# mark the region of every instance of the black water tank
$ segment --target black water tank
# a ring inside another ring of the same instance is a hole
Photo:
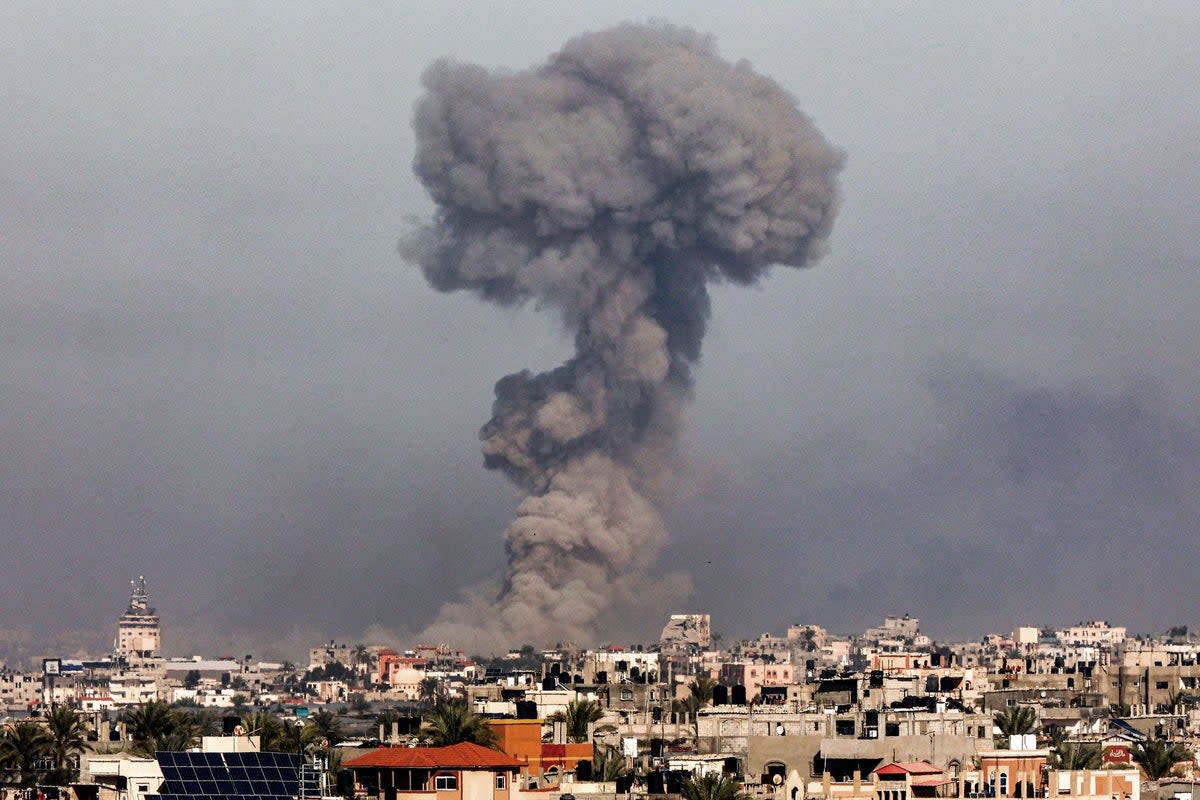
[[[713,695],[712,700],[714,706],[722,706],[728,704],[729,700],[729,691],[727,687],[719,684],[713,687]]]
[[[731,694],[731,704],[738,706],[747,705],[747,695],[746,686],[739,684],[732,687]]]

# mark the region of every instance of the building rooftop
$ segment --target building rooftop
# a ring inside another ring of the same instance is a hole
[[[472,743],[465,742],[443,747],[387,747],[374,750],[359,757],[345,761],[342,767],[376,767],[410,769],[449,769],[454,768],[515,769],[524,766],[521,762],[501,752]]]

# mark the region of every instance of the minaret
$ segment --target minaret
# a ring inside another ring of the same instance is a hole
[[[149,605],[144,576],[140,576],[131,583],[131,594],[128,608],[118,622],[117,655],[129,659],[152,658],[158,657],[161,643],[159,619],[155,609]]]

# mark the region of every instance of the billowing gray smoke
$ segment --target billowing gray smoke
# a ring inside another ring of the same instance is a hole
[[[510,305],[530,299],[559,308],[575,337],[575,357],[551,372],[510,374],[498,381],[492,419],[481,430],[486,466],[506,473],[526,494],[505,536],[508,565],[500,595],[481,593],[444,608],[426,635],[477,647],[532,641],[594,641],[602,624],[644,599],[646,568],[666,539],[658,507],[665,497],[680,406],[689,387],[709,313],[708,280],[754,283],[773,263],[801,267],[820,254],[838,202],[834,179],[842,160],[784,90],[743,63],[732,65],[717,57],[710,38],[669,26],[626,25],[574,39],[539,68],[508,74],[446,60],[433,64],[423,77],[427,92],[416,107],[417,174],[439,207],[435,221],[406,242],[405,249],[438,290],[472,289],[490,301]]]

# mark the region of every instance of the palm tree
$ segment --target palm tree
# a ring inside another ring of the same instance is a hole
[[[258,736],[260,750],[273,752],[280,750],[283,724],[277,715],[268,712],[262,711],[243,715],[241,721],[246,736]]]
[[[712,701],[714,690],[717,684],[709,675],[703,673],[696,675],[695,679],[688,684],[688,688],[692,697],[696,698],[699,707],[707,705]]]
[[[75,768],[68,765],[71,755],[77,755],[90,748],[87,739],[88,729],[84,718],[68,706],[58,705],[51,709],[46,718],[49,734],[52,740],[52,747],[56,770],[64,774],[65,782],[73,782],[75,775]]]
[[[153,701],[135,707],[126,713],[125,720],[130,738],[135,742],[148,741],[174,730],[179,725],[178,712],[168,704],[160,701]]]
[[[418,697],[422,705],[428,708],[435,706],[444,697],[444,691],[442,683],[437,677],[429,676],[422,679],[418,685]]]
[[[7,728],[0,737],[0,765],[5,773],[15,777],[15,782],[23,786],[33,785],[38,780],[37,763],[53,755],[53,739],[43,726],[31,720],[22,720]]]
[[[160,701],[153,701],[137,707],[127,713],[126,722],[132,742],[131,752],[151,758],[158,751],[182,751],[194,746],[205,732],[202,720]]]
[[[335,745],[344,738],[341,724],[336,715],[327,710],[323,709],[312,715],[311,722],[316,728],[320,738],[328,741],[330,746]]]
[[[993,718],[993,722],[1003,736],[1021,735],[1033,733],[1037,726],[1037,713],[1032,706],[1023,706],[1019,705],[1009,707],[1002,711],[996,712]]]
[[[1156,781],[1169,774],[1177,762],[1188,760],[1192,758],[1192,752],[1180,742],[1170,743],[1160,740],[1149,740],[1144,742],[1136,742],[1131,749],[1131,754],[1134,761],[1141,766],[1151,781]]]
[[[352,652],[352,658],[355,668],[355,672],[360,678],[360,686],[362,683],[362,676],[366,674],[371,657],[369,648],[365,644],[359,643],[354,645]]]
[[[749,800],[750,795],[742,791],[740,783],[730,775],[722,773],[712,773],[701,776],[690,775],[685,778],[681,787],[681,794],[685,800]]]
[[[281,721],[278,736],[274,743],[276,752],[292,753],[303,757],[315,746],[319,743],[321,736],[317,726],[311,722],[302,723],[298,720],[293,724]]]
[[[433,707],[425,717],[419,736],[435,746],[442,746],[456,744],[462,742],[471,742],[487,747],[494,747],[498,741],[498,737],[485,718],[471,710],[466,700],[455,698],[442,698]]]
[[[548,721],[557,722],[561,721],[566,723],[566,733],[568,740],[573,743],[580,743],[588,741],[589,733],[589,726],[600,719],[605,712],[597,702],[587,699],[582,699],[569,702],[565,711],[558,711],[548,717]]]
[[[1103,764],[1103,757],[1100,745],[1084,743],[1060,742],[1051,752],[1048,760],[1052,768],[1065,771],[1074,770],[1092,770],[1101,769]]]
[[[615,781],[629,771],[624,759],[617,748],[611,745],[596,742],[593,749],[593,776],[595,780],[603,782]]]

